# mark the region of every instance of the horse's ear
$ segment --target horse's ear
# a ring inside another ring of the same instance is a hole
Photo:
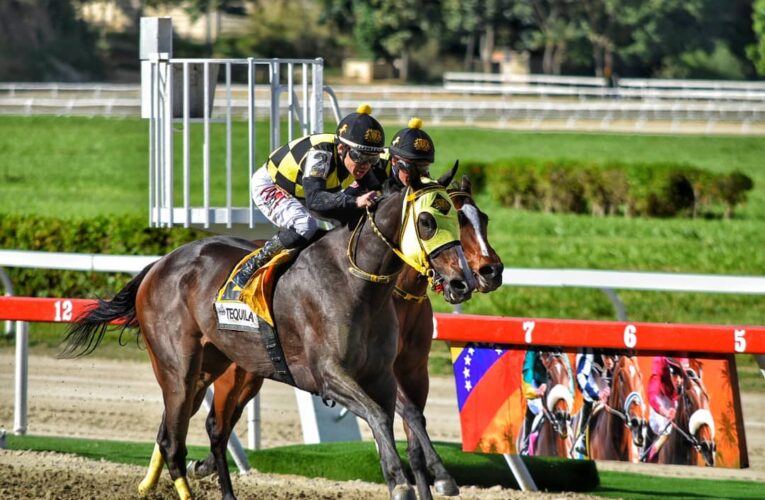
[[[472,195],[472,185],[470,180],[468,176],[463,174],[461,181],[461,190],[466,192]]]
[[[452,181],[456,173],[459,166],[459,160],[456,160],[452,168],[440,177],[438,181],[442,186],[447,187]]]

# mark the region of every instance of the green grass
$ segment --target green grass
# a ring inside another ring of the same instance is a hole
[[[628,473],[597,471],[593,462],[523,457],[524,461],[540,489],[551,491],[587,491],[598,496],[614,498],[641,499],[664,497],[677,498],[725,498],[748,499],[760,498],[765,485],[755,482],[687,479],[647,476]],[[360,480],[379,483],[383,482],[374,445],[369,442],[290,446],[247,453],[251,466],[264,473],[294,474],[309,477],[322,477],[334,480]],[[34,436],[8,436],[9,449],[24,449],[38,451],[52,451],[77,454],[91,459],[146,466],[153,448],[152,443],[141,443]],[[436,443],[436,447],[446,466],[460,485],[517,487],[501,455],[490,455],[463,453],[458,444]],[[206,447],[192,446],[189,450],[189,459],[201,459],[207,455]],[[405,443],[397,443],[399,453],[405,461]]]
[[[538,133],[476,129],[431,127],[425,124],[437,147],[437,173],[457,158],[489,161],[517,156],[646,162],[673,160],[720,172],[740,169],[755,179],[755,189],[734,220],[645,219],[533,213],[502,208],[487,195],[477,196],[481,207],[491,216],[490,241],[508,267],[604,269],[764,276],[765,266],[765,138],[754,137],[642,135],[577,133]],[[22,213],[64,217],[87,217],[103,214],[148,214],[148,122],[139,119],[0,117],[0,213]],[[621,291],[620,296],[632,321],[765,325],[761,296],[716,294]],[[606,296],[598,290],[524,287],[503,287],[489,295],[477,295],[462,307],[466,313],[581,319],[615,319],[615,311]],[[224,156],[221,124],[213,124],[211,162],[213,173],[213,204],[221,202]],[[33,324],[30,338],[37,348],[51,351],[59,339],[63,327]],[[233,159],[234,170],[246,171],[245,122],[234,122],[233,146],[240,154]],[[144,359],[142,350],[122,348],[108,338],[98,355]],[[257,156],[262,159],[268,154],[267,128],[263,122],[257,127]],[[449,369],[444,347],[436,343],[433,370],[438,374]],[[242,206],[249,201],[245,182],[234,187],[234,203]],[[436,311],[452,310],[442,299],[434,298]],[[176,159],[181,160],[181,135],[176,135]],[[192,185],[192,196],[198,202],[201,191],[197,182]],[[202,151],[197,147],[190,153],[197,166]],[[385,123],[389,136],[402,124]],[[202,128],[197,123],[192,132],[198,143]]]

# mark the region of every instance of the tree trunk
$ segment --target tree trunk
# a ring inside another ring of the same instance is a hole
[[[481,54],[482,68],[484,73],[491,73],[491,58],[494,48],[494,41],[495,35],[494,28],[489,26],[481,37]]]
[[[471,32],[469,36],[468,42],[466,48],[464,63],[464,70],[471,73],[474,69],[473,64],[475,54],[476,36],[476,32]]]
[[[402,51],[401,55],[399,73],[399,79],[405,82],[408,81],[408,74],[409,56],[407,51]]]
[[[595,76],[599,77],[603,77],[603,49],[601,45],[593,41],[593,56],[595,67]]]
[[[553,56],[554,46],[552,42],[546,42],[543,57],[543,74],[551,74],[553,65]]]

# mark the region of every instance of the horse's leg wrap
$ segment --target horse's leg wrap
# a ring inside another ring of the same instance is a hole
[[[159,444],[155,442],[155,445],[150,462],[150,464],[146,475],[139,485],[138,490],[139,496],[146,496],[151,490],[155,488],[164,466],[164,460],[160,451]]]
[[[180,500],[191,500],[192,496],[190,491],[186,477],[184,476],[177,478],[174,482],[174,484]]]

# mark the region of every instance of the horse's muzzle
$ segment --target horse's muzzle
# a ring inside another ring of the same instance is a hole
[[[499,263],[492,263],[480,267],[475,276],[477,282],[476,289],[482,293],[487,293],[495,290],[502,285],[503,276],[502,275],[504,268],[503,264]]]

